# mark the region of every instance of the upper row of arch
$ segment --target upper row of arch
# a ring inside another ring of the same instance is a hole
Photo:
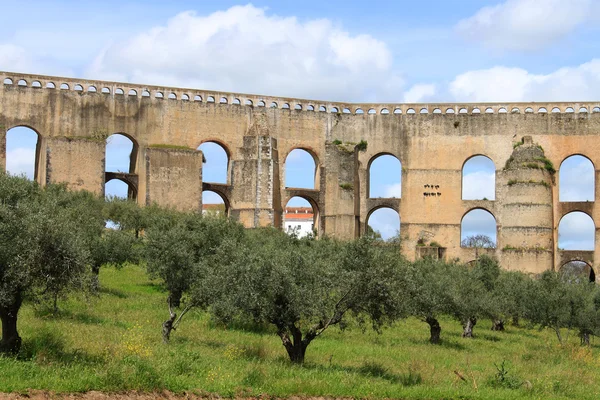
[[[584,106],[576,107],[569,106],[561,108],[557,106],[551,108],[542,106],[535,108],[531,106],[526,107],[522,110],[515,106],[489,106],[485,107],[469,106],[434,107],[431,111],[432,114],[481,114],[508,113],[517,114],[522,112],[543,114],[548,113],[590,113],[590,107],[593,113],[600,112],[600,105],[588,107]],[[307,104],[306,111],[315,111],[358,115],[363,114],[430,114],[430,107],[410,107],[404,110],[400,107],[390,108],[385,107],[364,109],[359,106],[349,107],[330,105],[329,109],[324,105]],[[194,95],[186,93],[178,94],[174,92],[166,92],[159,90],[153,90],[154,98],[189,101],[241,105],[243,101],[236,97],[230,99],[226,96],[220,96],[207,95],[205,99],[199,94]],[[280,105],[275,100],[268,103],[266,99],[257,98],[255,106],[285,109],[304,110],[304,105],[300,103],[292,104],[285,102]],[[72,90],[81,92],[113,94],[110,87],[103,87],[99,90],[96,86],[91,85],[86,88],[81,84],[75,84]],[[19,79],[16,84],[21,87],[44,88],[41,80],[32,80],[31,85],[24,79]],[[117,88],[113,89],[115,95],[125,95],[138,97],[140,93],[135,89]],[[141,97],[152,97],[150,89],[141,89]],[[49,80],[44,86],[49,89],[57,89],[57,84]],[[6,77],[3,81],[4,85],[13,85],[15,81],[10,77]],[[58,88],[62,90],[71,90],[71,86],[67,83],[61,83]],[[254,101],[246,98],[243,105],[254,106]]]

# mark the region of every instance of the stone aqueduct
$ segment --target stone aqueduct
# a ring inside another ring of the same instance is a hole
[[[461,220],[468,211],[478,208],[486,209],[496,217],[498,244],[495,253],[505,268],[536,272],[554,268],[569,260],[582,260],[595,267],[595,260],[600,260],[597,234],[595,251],[564,251],[557,248],[559,219],[571,211],[581,211],[600,222],[600,209],[592,202],[559,202],[557,176],[543,168],[543,160],[550,160],[557,168],[566,157],[576,154],[589,158],[595,166],[600,165],[600,102],[570,103],[427,104],[356,104],[276,97],[0,72],[0,163],[6,163],[6,131],[17,126],[27,126],[39,134],[36,156],[36,180],[40,183],[57,182],[103,194],[106,180],[120,179],[129,184],[130,194],[141,204],[157,203],[184,209],[200,210],[203,190],[213,190],[224,198],[230,215],[249,227],[272,225],[282,227],[282,211],[290,197],[301,196],[314,205],[319,233],[342,238],[353,238],[364,232],[370,212],[386,206],[400,212],[403,251],[411,259],[431,250],[449,259],[473,260],[475,250],[461,247]],[[486,155],[496,166],[496,200],[461,200],[462,165],[474,155]],[[369,165],[381,153],[396,156],[402,164],[402,198],[369,198]],[[285,156],[298,147],[311,153],[317,165],[315,190],[290,188],[284,186]],[[223,146],[229,156],[227,184],[202,183],[202,153],[196,150],[201,143],[213,141]],[[130,173],[105,173],[105,137],[116,132],[128,136],[134,143]],[[419,239],[425,237],[442,245],[444,250],[416,246]],[[366,140],[366,151],[355,145]]]

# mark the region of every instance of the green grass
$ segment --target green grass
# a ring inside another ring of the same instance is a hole
[[[378,334],[353,327],[345,330],[331,329],[308,346],[306,366],[292,366],[287,360],[284,349],[270,328],[247,327],[227,328],[216,324],[204,313],[191,313],[173,335],[169,346],[161,342],[161,323],[168,317],[164,292],[147,278],[142,268],[130,266],[120,270],[103,268],[100,277],[103,288],[98,297],[79,297],[60,304],[61,312],[57,317],[27,304],[20,314],[20,331],[25,346],[17,358],[0,358],[0,392],[26,392],[29,388],[61,393],[97,390],[112,392],[129,390],[213,393],[226,397],[266,395],[284,397],[295,395],[372,398],[553,399],[571,398],[592,399],[600,397],[600,368],[599,347],[581,348],[575,334],[571,333],[566,344],[561,348],[552,332],[508,326],[506,332],[490,332],[490,321],[479,321],[475,328],[476,339],[461,339],[459,324],[450,319],[441,319],[443,345],[435,346],[428,344],[428,325],[414,319],[402,321]],[[500,383],[495,377],[504,359],[508,373]]]

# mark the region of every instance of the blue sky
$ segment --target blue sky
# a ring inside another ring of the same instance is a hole
[[[22,1],[3,1],[4,22],[0,25],[0,69],[35,73],[130,81],[144,83],[348,101],[415,102],[442,101],[512,101],[597,100],[600,89],[600,41],[595,40],[600,28],[600,2],[589,0],[480,0],[412,2],[386,1],[355,2],[349,1],[255,2],[141,1]],[[32,150],[21,133],[9,142],[9,169],[21,170]],[[492,171],[480,163],[470,179],[478,185],[480,193],[490,191],[485,177]],[[398,174],[384,174],[375,179],[383,192],[400,186]],[[220,156],[207,150],[209,163]],[[393,231],[389,223],[380,230]],[[382,225],[391,218],[381,217]],[[395,170],[390,160],[390,171]]]

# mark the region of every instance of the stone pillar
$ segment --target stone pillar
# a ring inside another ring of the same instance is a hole
[[[5,172],[6,170],[6,161],[7,163],[6,154],[6,140],[7,130],[5,126],[0,122],[0,168],[2,168]]]
[[[86,190],[100,195],[104,194],[105,142],[83,138],[49,137],[45,138],[39,137],[36,155],[36,179],[40,184],[55,183],[66,183],[71,190]]]
[[[154,203],[163,206],[172,207],[186,211],[202,211],[202,152],[197,150],[158,148],[149,147],[143,150],[145,153],[146,175],[145,205],[150,205]],[[142,193],[137,194],[141,197]]]
[[[359,197],[360,186],[358,175],[358,155],[355,146],[327,143],[325,147],[326,151],[321,178],[322,183],[321,187],[325,188],[324,210],[320,210],[324,227],[323,230],[326,235],[342,239],[353,239],[359,236],[360,222],[360,208]]]
[[[230,215],[239,220],[245,227],[277,226],[281,225],[281,197],[279,191],[280,186],[277,144],[277,140],[268,135],[259,135],[255,136],[244,136],[243,146],[240,150],[241,159],[232,161],[232,194]]]
[[[545,158],[543,149],[532,142],[531,137],[525,137],[522,144],[515,148],[503,171],[498,173],[499,199],[501,203],[502,224],[499,230],[500,237],[498,243],[501,264],[504,268],[534,273],[540,273],[553,267],[553,252],[554,246],[553,223],[553,205],[552,190],[554,182],[553,173],[547,170],[544,162]]]

